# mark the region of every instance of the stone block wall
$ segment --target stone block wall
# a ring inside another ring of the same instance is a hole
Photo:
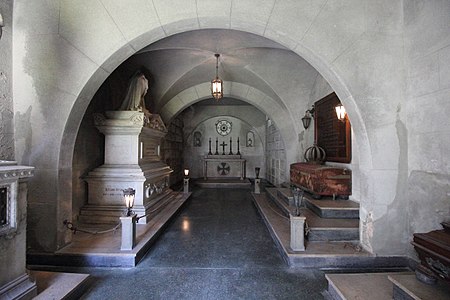
[[[268,119],[267,121],[266,134],[266,151],[265,155],[266,165],[266,179],[273,184],[277,186],[284,182],[289,180],[289,170],[286,170],[286,154],[284,142],[282,140],[280,132],[272,120]]]
[[[163,160],[166,164],[170,166],[173,171],[170,176],[170,185],[176,184],[182,181],[183,177],[183,147],[184,143],[183,138],[183,120],[179,117],[174,118],[170,124],[167,128],[168,129],[168,133],[165,138],[162,145],[162,152]]]
[[[3,18],[4,24],[2,36],[0,42],[0,160],[14,160],[14,129],[12,89],[12,11],[13,1],[2,1],[0,4],[0,12]]]

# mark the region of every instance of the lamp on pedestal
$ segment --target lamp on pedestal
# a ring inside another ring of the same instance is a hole
[[[260,185],[261,179],[259,178],[260,168],[261,167],[255,167],[255,194],[260,194]]]
[[[122,228],[121,250],[131,250],[134,248],[136,241],[136,224],[137,218],[135,214],[133,213],[132,208],[134,204],[135,195],[135,191],[133,188],[123,189],[123,195],[127,210],[126,212],[126,216],[120,217]]]
[[[188,193],[189,191],[189,169],[184,169],[184,177],[183,181],[184,185],[183,191],[184,193]]]

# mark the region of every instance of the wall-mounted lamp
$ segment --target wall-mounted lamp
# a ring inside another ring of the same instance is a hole
[[[305,111],[305,116],[301,119],[303,124],[303,126],[305,130],[310,126],[311,120],[314,115],[314,112],[315,110],[313,105],[312,108],[308,110]]]
[[[345,120],[346,115],[346,111],[343,105],[341,104],[340,104],[335,107],[337,117],[340,121],[344,122]]]
[[[0,12],[0,40],[2,36],[2,28],[4,27],[4,23],[3,18]]]
[[[133,213],[132,208],[134,204],[135,194],[135,190],[131,188],[129,188],[123,190],[123,195],[125,203],[127,209],[127,213],[126,216],[128,217],[132,215],[133,215]]]

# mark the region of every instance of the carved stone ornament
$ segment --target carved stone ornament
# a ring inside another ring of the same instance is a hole
[[[225,136],[227,135],[231,132],[232,128],[232,123],[227,120],[219,120],[216,124],[216,129],[217,133],[223,136]]]
[[[106,121],[106,119],[104,115],[99,113],[94,113],[93,116],[94,120],[94,124],[97,126],[100,126],[105,125]]]
[[[152,114],[151,116],[150,114],[149,121],[147,127],[158,130],[164,132],[168,131],[167,130],[165,125],[160,116],[161,115],[156,114]]]
[[[130,117],[130,121],[137,125],[145,123],[145,119],[144,114],[140,113],[137,113],[135,114]]]

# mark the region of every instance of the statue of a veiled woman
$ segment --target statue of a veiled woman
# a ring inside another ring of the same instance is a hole
[[[130,80],[127,92],[124,100],[119,110],[127,110],[143,112],[147,115],[150,115],[150,112],[146,109],[144,96],[146,95],[148,88],[148,81],[145,76],[141,71],[137,71]]]

